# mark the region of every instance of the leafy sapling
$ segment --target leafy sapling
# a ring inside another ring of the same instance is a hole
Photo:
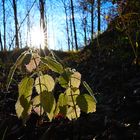
[[[33,111],[37,113],[39,116],[46,115],[51,122],[56,116],[61,114],[63,117],[67,117],[69,120],[76,119],[80,116],[81,111],[85,112],[86,113],[95,112],[96,110],[96,104],[97,102],[95,98],[92,90],[89,86],[84,80],[83,84],[85,88],[86,88],[88,93],[80,93],[80,89],[79,88],[81,84],[81,74],[77,71],[70,68],[65,67],[59,62],[57,60],[53,55],[53,57],[49,56],[44,57],[40,56],[37,52],[31,49],[29,49],[21,54],[11,69],[9,73],[9,74],[7,82],[7,91],[9,87],[16,69],[18,68],[18,66],[22,65],[27,55],[31,55],[29,63],[25,65],[25,67],[28,73],[27,76],[23,77],[23,78],[18,85],[18,93],[19,93],[17,101],[15,105],[16,115],[17,113],[18,118],[24,119],[23,120],[25,124],[27,120],[30,115]],[[64,89],[57,99],[54,97],[56,85],[58,85]],[[35,89],[37,93],[37,94],[34,98],[33,96],[33,89]],[[47,73],[43,71],[44,67],[47,71]],[[56,73],[57,77],[56,75],[54,79],[53,73]],[[51,76],[50,74],[50,70],[52,74]]]

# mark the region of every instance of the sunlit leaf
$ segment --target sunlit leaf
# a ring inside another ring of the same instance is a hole
[[[59,110],[60,111],[58,102],[57,101],[56,106],[54,112],[54,117],[55,117],[59,114]]]
[[[42,115],[43,115],[44,111],[41,105],[40,100],[40,95],[35,96],[32,100],[33,108],[33,109],[39,116]]]
[[[136,48],[140,47],[139,46],[137,41],[136,44]]]
[[[66,94],[62,93],[59,95],[58,104],[59,102],[59,106],[63,106],[67,105],[68,96]]]
[[[19,95],[19,96],[15,106],[16,112],[18,117],[24,119],[22,120],[26,120],[31,111],[31,105],[30,101],[32,93],[33,83],[34,83],[34,79],[29,77],[30,78],[26,77],[19,83],[18,87]]]
[[[83,95],[78,95],[77,99],[75,100],[77,100],[77,104],[83,112],[87,113],[91,112],[95,112],[96,110],[96,103],[92,97],[90,95],[86,94],[81,94]]]
[[[80,109],[76,104],[76,113],[74,107],[69,107],[67,112],[67,116],[69,120],[75,119],[79,117],[80,115]],[[76,115],[77,113],[77,117]]]
[[[54,97],[52,93],[45,91],[43,93],[42,91],[40,95],[41,97],[41,104],[45,112],[47,112],[49,118],[51,121],[54,116],[54,113],[56,105],[56,102]]]
[[[74,95],[72,96],[76,95],[79,95],[80,94],[80,90],[78,88],[72,89],[74,88],[67,88],[69,89],[65,89],[67,90],[65,91],[67,96],[69,96]]]
[[[63,71],[63,66],[53,58],[52,58],[48,56],[47,55],[44,59],[42,56],[41,61],[47,65],[51,70],[58,73],[62,73]]]
[[[35,96],[32,100],[33,107],[34,106],[39,106],[40,104],[40,95]]]
[[[20,98],[19,98],[16,103],[15,106],[16,113],[18,118],[20,118],[22,115],[22,113],[24,109],[21,105],[20,102]]]
[[[94,95],[93,91],[87,83],[86,81],[83,81],[83,84],[86,89],[93,98],[96,103],[97,103],[97,101]]]
[[[30,102],[29,102],[27,98],[26,99],[24,95],[23,95],[19,97],[15,105],[16,113],[18,117],[18,118],[22,118],[25,122],[26,120],[30,114],[31,112],[32,107]]]
[[[41,76],[36,78],[35,82],[35,86],[36,90],[39,94],[44,91],[47,90],[45,91],[51,92],[54,88],[55,83],[52,77],[51,76],[46,74],[47,75],[43,75]]]
[[[74,72],[74,74],[72,74],[69,82],[69,86],[70,86],[74,87],[79,88],[81,81],[81,74],[78,72]]]
[[[68,96],[66,94],[62,93],[59,95],[58,103],[59,105],[59,113],[62,114],[63,114],[64,118],[66,116],[67,112],[67,106]]]
[[[30,60],[29,64],[26,65],[26,69],[30,72],[31,72],[35,69],[36,69],[39,64],[41,60],[40,61],[40,56],[36,53],[35,52],[32,56],[31,60]]]
[[[73,90],[70,88],[69,87],[66,91],[66,94],[68,97],[67,101],[68,99],[67,103],[68,105],[73,106],[76,104],[76,99],[79,94],[80,94],[80,90],[79,89]]]
[[[26,77],[23,79],[22,80],[19,84],[18,87],[19,94],[19,98],[21,95],[24,95],[26,99],[27,98],[30,100],[32,93],[33,86],[34,82],[34,79],[29,77]]]
[[[70,78],[73,73],[68,69],[67,69],[60,75],[58,80],[60,85],[65,88],[69,87],[68,86],[68,84],[70,80]]]

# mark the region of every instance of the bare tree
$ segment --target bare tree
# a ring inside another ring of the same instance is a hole
[[[73,28],[71,19],[69,20],[70,26],[70,33],[71,39],[70,40],[72,48],[72,52],[74,49],[74,43],[73,32]]]
[[[1,31],[0,32],[0,41],[1,51],[3,51],[3,46],[2,42]]]
[[[69,20],[68,14],[68,10],[67,12],[68,6],[67,8],[66,1],[64,0],[62,0],[62,2],[64,6],[65,15],[66,25],[66,29],[67,37],[68,49],[70,52],[70,40],[69,31],[69,27],[68,18]]]
[[[91,3],[91,41],[93,41],[94,29],[94,4],[95,0],[91,0],[90,5]]]
[[[101,9],[100,11],[101,5],[101,0],[97,0],[97,7],[98,19],[98,35],[100,33],[101,23]]]
[[[80,6],[80,9],[82,9],[82,24],[84,36],[84,44],[86,47],[87,43],[87,13],[88,5],[86,1],[84,0],[83,0],[79,2]]]
[[[40,24],[41,28],[45,29],[46,25],[45,27],[45,0],[39,0],[40,12]]]
[[[18,24],[17,11],[17,1],[15,0],[13,0],[13,6],[14,14],[15,28],[15,39],[16,37],[15,44],[16,48],[19,48],[19,38],[18,31],[19,33]]]
[[[45,24],[47,24],[45,20],[45,0],[39,0],[40,14],[40,27],[42,32],[43,30],[44,35],[45,39],[44,37],[45,41],[44,39],[45,43],[45,47],[49,46],[48,45],[47,36],[47,25]]]
[[[27,16],[27,35],[26,46],[29,46],[27,45],[31,46],[31,27],[30,16],[30,12]],[[29,2],[27,0],[26,6],[26,10],[28,14],[29,9],[30,11],[29,6]]]
[[[4,51],[6,51],[6,21],[5,8],[5,0],[2,0],[2,4],[3,12],[3,27],[4,33],[3,37],[4,41]]]
[[[77,36],[76,26],[75,21],[74,7],[73,0],[70,0],[71,6],[71,8],[72,20],[74,33],[75,45],[76,50],[78,50]]]

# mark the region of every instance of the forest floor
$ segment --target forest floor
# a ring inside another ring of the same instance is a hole
[[[50,140],[140,140],[140,74],[140,66],[135,64],[133,54],[131,48],[120,45],[120,47],[109,47],[105,41],[107,47],[102,48],[103,42],[100,47],[90,45],[77,53],[68,53],[55,51],[56,55],[57,55],[69,66],[79,71],[82,75],[82,79],[86,81],[92,88],[95,94],[95,96],[98,102],[97,105],[97,110],[95,113],[87,114],[83,114],[76,120],[70,121],[61,117],[56,119],[51,122],[42,122],[40,117],[33,113],[30,118],[27,122],[26,126],[22,126],[22,121],[17,118],[15,114],[15,104],[17,97],[18,93],[17,88],[17,84],[13,84],[8,91],[4,90],[4,86],[9,69],[11,65],[6,63],[1,62],[0,81],[0,139],[5,140],[28,140],[32,139],[37,140],[43,139]],[[14,79],[18,79],[19,77],[15,75]]]

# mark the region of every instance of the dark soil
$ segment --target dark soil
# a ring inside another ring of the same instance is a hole
[[[1,140],[5,134],[4,140],[45,140],[111,140],[140,140],[140,66],[135,65],[133,62],[134,58],[131,48],[127,47],[119,47],[121,46],[98,48],[96,44],[94,48],[91,44],[80,52],[74,54],[59,52],[55,52],[59,57],[63,58],[64,63],[77,70],[82,74],[82,79],[88,82],[92,88],[95,94],[95,96],[98,102],[97,105],[97,110],[95,113],[87,114],[82,113],[80,117],[76,120],[70,121],[66,119],[59,117],[51,122],[46,121],[46,119],[38,116],[34,113],[31,115],[26,125],[23,125],[21,120],[18,119],[15,114],[15,108],[14,106],[18,95],[17,90],[17,84],[12,84],[8,92],[4,90],[4,86],[9,69],[9,64],[1,66],[0,85],[0,137]],[[21,76],[17,74],[14,78],[20,80]],[[110,44],[107,41],[106,44]],[[103,46],[103,43],[99,45]]]

